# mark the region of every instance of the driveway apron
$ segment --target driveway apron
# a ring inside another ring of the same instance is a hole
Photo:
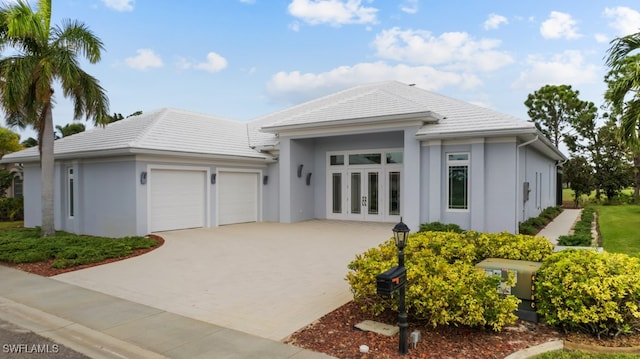
[[[358,254],[391,238],[393,224],[385,223],[328,221],[313,220],[292,224],[270,223],[254,223],[158,233],[166,242],[158,249],[141,256],[104,265],[58,275],[54,279],[101,292],[171,312],[273,340],[282,340],[292,333],[352,299],[345,277],[348,263]]]

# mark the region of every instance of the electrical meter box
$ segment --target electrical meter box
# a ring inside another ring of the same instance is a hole
[[[497,275],[503,278],[497,290],[502,294],[515,296],[521,300],[516,315],[521,319],[534,322],[538,321],[536,313],[535,284],[536,273],[543,263],[537,262],[496,258],[488,258],[477,264],[476,268],[483,271],[488,275]],[[515,282],[514,286],[507,286],[505,282],[510,275],[513,275]]]

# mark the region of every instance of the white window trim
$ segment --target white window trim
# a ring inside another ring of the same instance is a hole
[[[471,152],[450,152],[446,153],[445,152],[446,160],[446,212],[454,212],[465,213],[470,212],[471,190],[470,172]],[[449,198],[450,196],[450,184],[449,174],[451,166],[467,166],[467,187],[466,191],[467,195],[466,208],[464,209],[454,208],[450,208]],[[464,160],[451,160],[448,158],[452,155],[466,155],[468,159]]]

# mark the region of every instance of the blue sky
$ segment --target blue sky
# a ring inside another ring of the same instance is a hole
[[[149,112],[166,106],[240,120],[248,120],[297,103],[362,83],[390,80],[397,80],[526,119],[526,108],[523,103],[528,95],[546,84],[568,84],[580,91],[582,99],[592,101],[599,106],[602,102],[605,53],[612,38],[640,31],[640,5],[637,1],[531,0],[449,0],[216,0],[212,1],[122,0],[54,0],[53,5],[53,23],[69,18],[83,21],[103,40],[106,50],[99,65],[83,64],[84,69],[99,79],[111,101],[110,111],[126,115],[138,110]],[[71,105],[58,94],[54,117],[55,125],[63,125],[72,121]],[[32,131],[24,131],[23,138],[34,135]]]

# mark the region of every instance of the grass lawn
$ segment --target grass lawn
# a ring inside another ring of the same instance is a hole
[[[584,352],[576,351],[552,351],[554,352],[549,352],[533,357],[536,359],[623,359],[640,358],[640,355],[626,354],[593,354]]]
[[[598,220],[603,241],[603,245],[604,249],[610,252],[625,253],[634,256],[640,254],[640,206],[636,205],[628,205],[606,206],[594,206],[598,214]]]
[[[77,235],[58,231],[55,237],[41,238],[39,229],[27,228],[14,228],[0,231],[0,261],[12,263],[29,263],[42,262],[54,259],[51,267],[56,268],[65,268],[102,261],[106,259],[124,257],[132,253],[136,249],[150,248],[156,246],[157,242],[152,239],[144,237],[127,237],[118,239]]]
[[[5,222],[0,222],[0,229],[11,228],[19,228],[23,227],[24,222],[22,221],[9,221]]]

